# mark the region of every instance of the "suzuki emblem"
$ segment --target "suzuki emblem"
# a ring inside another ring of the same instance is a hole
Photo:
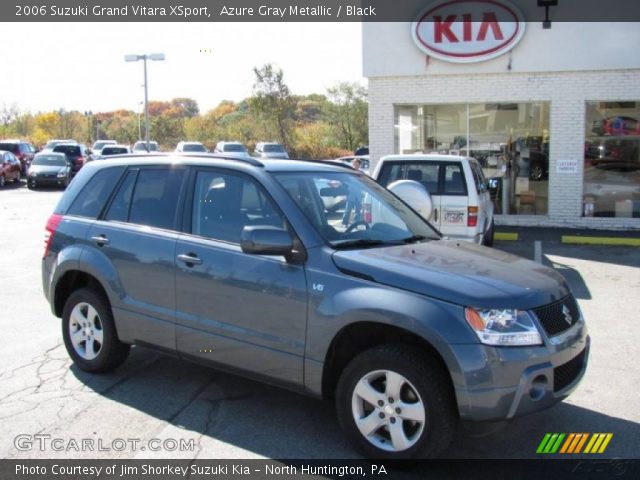
[[[572,325],[573,319],[571,315],[571,313],[569,309],[566,305],[563,305],[562,312],[564,316],[565,321],[570,325]]]

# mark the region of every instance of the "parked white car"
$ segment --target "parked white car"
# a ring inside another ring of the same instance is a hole
[[[405,184],[407,180],[416,182],[426,189],[432,202],[431,214],[428,220],[446,236],[489,246],[493,244],[494,227],[493,206],[487,184],[480,165],[475,158],[450,155],[430,154],[413,154],[409,155],[394,155],[383,157],[377,164],[372,177],[382,186],[392,189],[400,181]],[[408,203],[417,210],[421,210],[419,206]]]

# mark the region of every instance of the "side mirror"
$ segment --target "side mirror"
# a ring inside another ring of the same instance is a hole
[[[412,208],[421,215],[424,219],[429,220],[433,212],[433,203],[430,194],[424,185],[416,181],[410,180],[399,180],[390,184],[387,188],[393,193],[399,197]]]
[[[244,253],[261,255],[288,256],[293,252],[293,242],[291,236],[284,229],[270,226],[245,226],[242,231],[241,236],[241,248]]]

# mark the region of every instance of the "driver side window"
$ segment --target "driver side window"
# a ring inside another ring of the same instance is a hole
[[[285,228],[284,219],[273,203],[253,180],[245,176],[212,171],[201,171],[197,173],[193,200],[191,234],[239,245],[242,231],[245,226],[270,226]]]

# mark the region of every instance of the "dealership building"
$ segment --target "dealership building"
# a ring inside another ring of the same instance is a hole
[[[640,229],[640,23],[606,23],[528,22],[511,3],[500,0],[439,1],[426,5],[414,22],[363,23],[363,71],[369,82],[370,156],[374,165],[383,155],[433,152],[469,155],[478,159],[490,183],[497,224],[508,225],[580,227],[614,229]]]

